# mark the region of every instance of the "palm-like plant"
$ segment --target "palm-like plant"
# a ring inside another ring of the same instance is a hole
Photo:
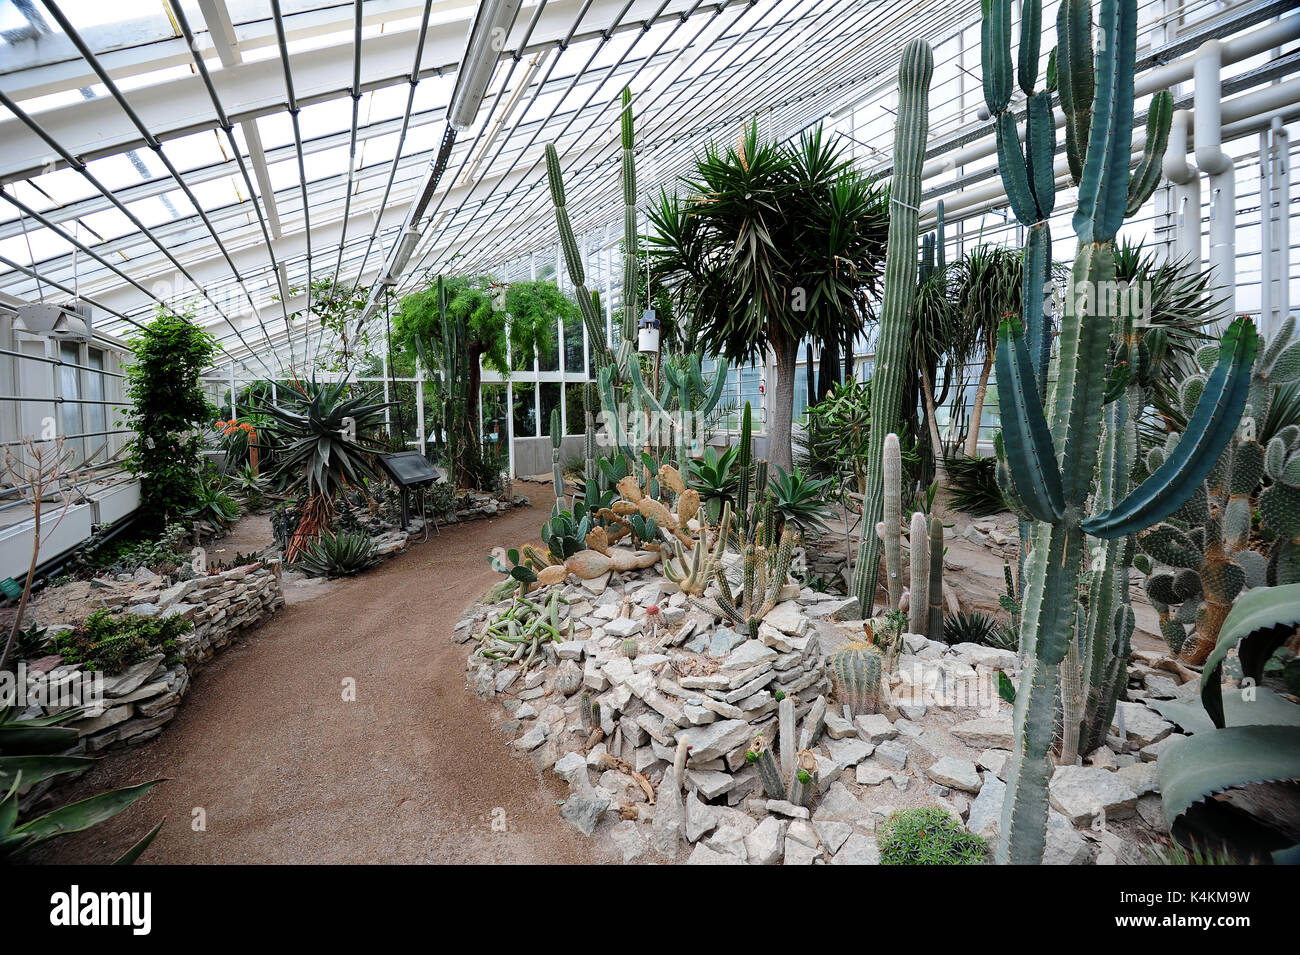
[[[996,337],[999,324],[1006,316],[1019,316],[1021,312],[1023,261],[1020,250],[984,244],[979,244],[970,249],[954,266],[951,278],[952,293],[960,308],[961,325],[968,337],[958,344],[957,352],[967,356],[982,354],[983,360],[974,397],[964,451],[967,457],[975,457],[983,407],[996,349]]]
[[[711,145],[698,160],[695,172],[682,180],[683,194],[667,195],[648,214],[654,229],[648,240],[654,272],[671,290],[678,313],[691,315],[699,330],[698,345],[735,361],[746,362],[772,349],[776,356],[777,380],[769,426],[772,465],[790,468],[795,368],[799,342],[806,337],[835,341],[862,331],[868,295],[878,283],[886,233],[887,203],[885,189],[856,170],[817,130],[804,134],[794,146],[760,142],[755,123],[733,148]]]

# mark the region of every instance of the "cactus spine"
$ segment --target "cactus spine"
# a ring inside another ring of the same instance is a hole
[[[879,712],[881,707],[883,672],[883,655],[879,647],[863,642],[855,641],[844,645],[830,655],[827,664],[837,702],[848,707],[853,714],[870,714]]]
[[[930,607],[930,544],[926,517],[922,512],[915,512],[912,517],[909,536],[910,556],[910,580],[909,633],[926,634]]]
[[[911,307],[916,292],[918,225],[922,166],[928,132],[928,96],[934,58],[928,42],[914,38],[904,47],[899,69],[899,101],[895,128],[894,157],[884,287],[872,388],[871,429],[869,441],[863,517],[864,532],[857,556],[853,590],[866,616],[874,606],[879,562],[879,541],[869,530],[880,518],[883,494],[882,455],[886,434],[896,430],[899,420],[905,375],[907,371]],[[891,609],[897,609],[897,600],[891,596]]]
[[[943,570],[944,536],[942,520],[932,516],[929,521],[928,535],[930,552],[929,557],[929,583],[926,633],[929,639],[938,641],[942,639],[943,622]]]
[[[1138,487],[1092,518],[1085,515],[1099,456],[1114,316],[1104,312],[1100,293],[1115,288],[1114,238],[1128,207],[1137,23],[1136,0],[1102,0],[1092,113],[1073,223],[1079,246],[1061,322],[1055,382],[1045,417],[1034,361],[1020,322],[1004,321],[998,333],[997,376],[1004,402],[1003,429],[1007,466],[1020,502],[1034,519],[1020,632],[1024,666],[1015,698],[1015,742],[1009,764],[998,860],[1019,863],[1039,863],[1045,846],[1051,754],[1061,690],[1061,666],[1074,643],[1085,534],[1105,540],[1123,537],[1165,518],[1185,501],[1223,449],[1241,412],[1257,339],[1252,324],[1238,321],[1223,336],[1219,365],[1175,454]],[[1009,74],[1009,47],[1001,17],[1004,0],[988,0],[984,6],[986,75],[1000,103],[1000,84]],[[1077,76],[1059,74],[1059,83],[1078,90]],[[1084,667],[1091,646],[1078,648]],[[1068,58],[1070,69],[1085,67]]]

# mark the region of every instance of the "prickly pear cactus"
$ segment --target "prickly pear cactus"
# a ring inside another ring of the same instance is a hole
[[[827,664],[837,702],[848,706],[853,714],[871,714],[880,712],[882,701],[882,688],[884,677],[884,659],[880,648],[865,642],[853,641],[837,649],[829,656]]]

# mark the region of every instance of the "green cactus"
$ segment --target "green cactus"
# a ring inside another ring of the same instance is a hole
[[[882,453],[882,480],[883,488],[882,517],[875,530],[883,543],[887,576],[888,610],[897,610],[900,606],[903,587],[902,572],[901,524],[902,516],[902,480],[900,444],[896,434],[891,433],[885,437]],[[863,613],[867,613],[871,605],[863,604]]]
[[[557,408],[552,409],[550,420],[550,438],[552,445],[552,459],[554,492],[556,499],[555,507],[559,509],[564,498],[565,490],[565,483],[560,458],[563,436],[560,410]]]
[[[1160,629],[1173,651],[1194,665],[1201,665],[1217,643],[1219,633],[1234,600],[1244,589],[1295,581],[1276,577],[1276,569],[1294,568],[1294,541],[1300,530],[1300,509],[1278,505],[1283,501],[1300,502],[1300,427],[1284,428],[1269,440],[1267,449],[1259,445],[1278,387],[1300,379],[1300,365],[1293,365],[1292,356],[1300,356],[1300,341],[1294,340],[1295,319],[1289,317],[1253,366],[1247,407],[1233,436],[1203,483],[1171,518],[1138,537],[1138,548],[1153,562],[1144,587],[1159,616]],[[1178,393],[1179,408],[1190,418],[1209,381],[1200,374],[1180,382]],[[1275,535],[1270,555],[1249,548],[1252,515],[1258,502],[1263,526]],[[1177,436],[1171,435],[1165,448],[1151,449],[1144,464],[1149,471],[1157,470],[1177,447]],[[1212,344],[1198,351],[1198,360],[1208,372],[1215,348]],[[1194,640],[1189,643],[1188,626],[1193,627]]]
[[[710,530],[702,515],[700,535],[688,558],[681,540],[673,540],[674,558],[664,560],[662,569],[665,577],[687,595],[699,596],[704,594],[708,584],[714,577],[720,566],[727,542],[732,518],[731,505],[729,501],[724,504],[714,541],[710,541]]]
[[[746,760],[755,766],[760,782],[766,795],[771,799],[782,800],[786,798],[787,788],[783,782],[773,751],[766,743],[762,734],[754,738],[750,749],[746,753]]]
[[[942,639],[943,622],[943,574],[944,534],[942,521],[937,517],[930,517],[928,531],[930,551],[929,556],[928,616],[925,632],[929,639],[937,641]]]
[[[909,536],[910,562],[909,633],[923,634],[927,633],[930,610],[930,545],[927,521],[923,513],[917,511],[912,517]]]
[[[871,429],[869,439],[863,517],[864,530],[857,557],[853,589],[865,615],[874,607],[879,564],[880,542],[870,531],[881,518],[884,490],[882,467],[885,436],[899,427],[905,375],[909,366],[910,315],[916,291],[919,204],[921,199],[921,173],[928,131],[928,92],[933,69],[933,54],[927,41],[914,39],[905,44],[899,68],[899,100],[895,127],[894,156],[884,288],[872,386]],[[891,609],[898,607],[891,594]]]
[[[1128,536],[1169,516],[1193,493],[1225,446],[1243,409],[1256,343],[1254,326],[1239,320],[1224,335],[1220,357],[1183,440],[1170,458],[1131,493],[1116,481],[1097,503],[1104,510],[1090,517],[1085,514],[1103,449],[1101,442],[1114,316],[1105,311],[1115,278],[1114,238],[1128,208],[1137,24],[1136,0],[1101,0],[1094,93],[1074,219],[1078,248],[1061,321],[1055,380],[1045,416],[1036,367],[1021,322],[1005,320],[998,333],[997,366],[1007,467],[1021,505],[1034,519],[1020,636],[1024,665],[1015,700],[1016,736],[1008,772],[998,860],[1032,864],[1041,861],[1046,834],[1051,753],[1062,686],[1061,669],[1073,647],[1086,676],[1100,686],[1108,679],[1088,662],[1097,651],[1106,673],[1115,670],[1106,656],[1112,642],[1096,648],[1092,633],[1076,620],[1086,534],[1107,541]],[[1000,23],[985,22],[985,56],[996,76],[1006,77],[1009,51]],[[1058,84],[1078,94],[1088,72],[1058,46]],[[1102,466],[1103,485],[1121,453],[1119,409],[1112,409],[1110,456]],[[985,21],[998,21],[1004,0],[986,0]],[[1002,96],[996,80],[990,101]],[[1002,169],[1004,182],[1015,170]]]
[[[884,657],[879,647],[866,642],[852,641],[833,651],[826,662],[837,702],[848,707],[852,714],[871,714],[880,712],[883,698],[882,691],[884,676]]]
[[[811,751],[804,749],[797,754],[795,765],[787,791],[787,800],[796,805],[810,808],[818,793],[820,782],[816,757]]]
[[[748,543],[743,550],[741,590],[738,594],[733,593],[720,562],[715,565],[714,577],[717,587],[712,602],[693,596],[689,598],[694,605],[745,630],[752,639],[757,637],[759,624],[780,599],[781,590],[785,586],[798,535],[794,528],[786,527],[775,550],[769,545]]]

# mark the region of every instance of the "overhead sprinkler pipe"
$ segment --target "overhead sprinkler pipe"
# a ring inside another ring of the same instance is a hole
[[[1290,311],[1289,294],[1290,272],[1290,186],[1289,139],[1282,116],[1274,115],[1268,129],[1261,134],[1261,220],[1263,231],[1261,247],[1261,332],[1270,337],[1275,334]]]
[[[1189,264],[1198,274],[1201,269],[1201,197],[1199,169],[1189,161],[1189,128],[1193,116],[1188,110],[1178,110],[1173,113],[1167,147],[1163,161],[1163,172],[1174,186],[1173,209],[1174,222],[1173,235],[1173,257],[1176,262]]]
[[[1235,314],[1235,171],[1233,160],[1222,149],[1222,83],[1223,49],[1219,40],[1208,40],[1195,53],[1193,102],[1194,108],[1194,141],[1197,166],[1209,177],[1210,200],[1209,221],[1209,265],[1223,296],[1220,318],[1225,325]]]

